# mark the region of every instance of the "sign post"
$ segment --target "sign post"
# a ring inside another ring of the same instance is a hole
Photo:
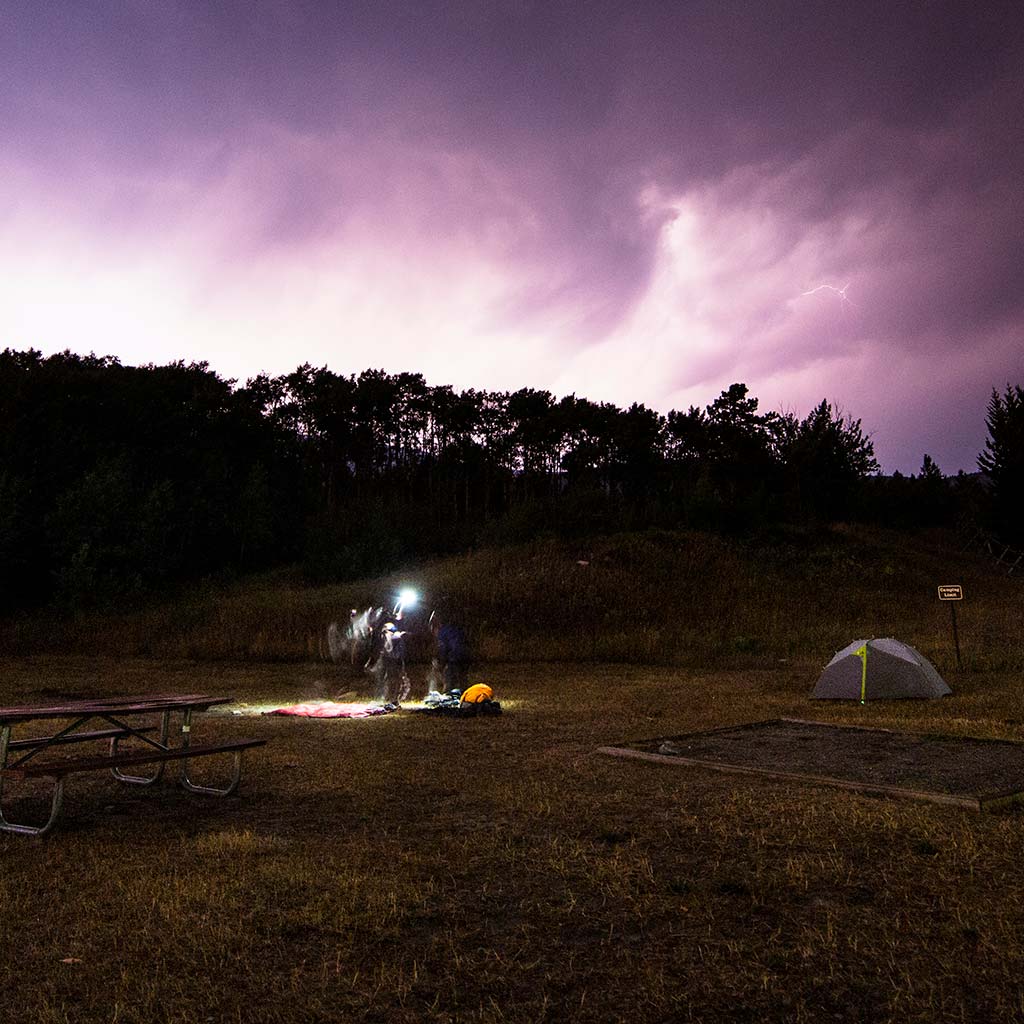
[[[956,614],[956,602],[963,600],[962,585],[939,585],[938,590],[939,601],[950,602],[952,630],[958,670],[963,670],[959,641]]]

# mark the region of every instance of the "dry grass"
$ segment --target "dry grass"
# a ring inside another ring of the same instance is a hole
[[[436,720],[409,713],[359,721],[317,721],[218,713],[201,722],[208,737],[267,737],[270,745],[249,753],[241,796],[224,801],[189,796],[168,786],[129,791],[98,775],[70,780],[64,823],[49,840],[0,837],[0,976],[5,1024],[389,1022],[841,1021],[958,1022],[1024,1020],[1024,810],[991,815],[601,757],[598,745],[784,716],[1023,740],[1021,590],[937,536],[918,538],[841,528],[816,538],[784,535],[745,546],[694,533],[610,537],[578,547],[548,541],[428,565],[399,578],[311,590],[282,575],[243,586],[201,588],[178,601],[112,616],[0,623],[0,704],[55,699],[68,695],[208,691],[234,697],[243,711],[350,691],[360,681],[322,659],[325,624],[405,580],[472,610],[482,664],[475,678],[492,683],[508,712],[499,719]],[[895,634],[933,658],[956,692],[941,702],[811,706],[806,698],[824,661],[851,638]],[[961,618],[967,673],[954,672],[947,609],[934,598],[938,583],[965,585]]]
[[[249,757],[241,797],[208,801],[172,790],[126,791],[97,776],[72,779],[64,826],[47,841],[0,838],[0,985],[6,994],[4,1021],[19,1022],[594,1021],[1010,1021],[1024,1018],[1024,865],[1020,853],[1024,813],[988,815],[599,757],[596,745],[784,715],[1024,739],[1017,674],[950,675],[957,696],[940,702],[875,705],[808,705],[818,662],[801,659],[768,669],[717,672],[623,665],[499,664],[480,671],[508,708],[501,719],[435,720],[409,713],[360,721],[318,721],[221,715],[203,721],[210,734],[263,736],[272,742]],[[0,700],[5,703],[64,693],[212,690],[255,708],[348,689],[353,681],[330,666],[208,664],[44,657],[3,662]]]

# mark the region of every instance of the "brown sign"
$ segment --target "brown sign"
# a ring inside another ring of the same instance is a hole
[[[938,588],[938,596],[941,601],[956,601],[963,600],[962,585],[940,585]]]

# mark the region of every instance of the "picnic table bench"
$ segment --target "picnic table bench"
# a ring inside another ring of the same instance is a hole
[[[37,836],[47,834],[55,825],[62,810],[65,780],[70,775],[108,769],[121,783],[147,787],[159,782],[169,761],[181,761],[180,785],[189,792],[228,797],[237,791],[241,777],[241,757],[244,750],[263,745],[266,740],[246,739],[192,746],[191,741],[192,715],[232,700],[200,694],[182,695],[157,694],[139,697],[84,699],[59,705],[0,707],[0,831]],[[49,817],[43,826],[11,822],[3,815],[3,781],[41,778],[54,780]],[[222,754],[233,755],[232,777],[224,788],[197,784],[190,776],[190,763],[193,759]],[[107,754],[97,754],[94,748],[87,756],[54,758],[47,756],[52,750],[72,744],[94,743],[109,741]],[[51,734],[13,737],[13,728],[31,723],[50,722],[67,719],[69,723]],[[145,775],[128,774],[121,769],[153,764],[152,773]],[[181,715],[180,729],[171,731],[172,715]],[[98,719],[106,728],[82,729],[85,725]],[[137,741],[133,749],[121,749],[119,743],[133,739]],[[160,724],[149,724],[155,716]]]

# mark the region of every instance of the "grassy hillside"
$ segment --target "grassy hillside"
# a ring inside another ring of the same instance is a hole
[[[89,614],[63,620],[35,617],[0,624],[0,653],[77,653],[210,660],[313,661],[326,659],[326,628],[332,620],[346,620],[349,608],[388,603],[400,585],[417,586],[429,606],[442,601],[462,614],[480,660],[584,660],[703,666],[767,666],[802,658],[820,662],[856,637],[893,635],[916,646],[944,670],[954,666],[948,607],[936,601],[939,583],[962,582],[967,598],[959,607],[965,665],[974,669],[1024,668],[1024,635],[1019,628],[1022,584],[999,575],[988,563],[959,552],[953,537],[939,532],[914,536],[868,528],[840,527],[814,533],[781,531],[746,542],[693,532],[652,531],[571,542],[547,540],[414,566],[388,578],[312,588],[287,572],[229,585],[204,585],[169,601],[119,613]]]

